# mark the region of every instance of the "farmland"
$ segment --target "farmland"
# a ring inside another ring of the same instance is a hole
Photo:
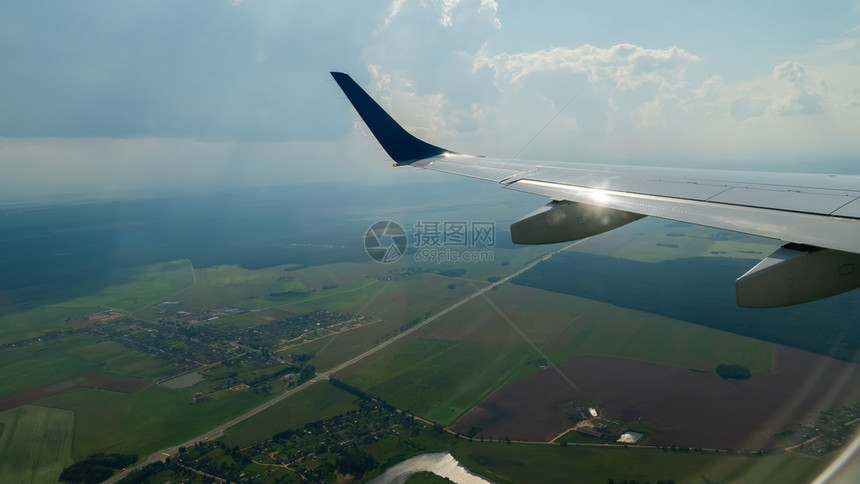
[[[501,352],[491,346],[468,342],[453,342],[440,340],[418,339],[374,364],[367,366],[345,378],[346,382],[372,394],[377,395],[396,406],[444,425],[450,424],[494,389],[509,379],[515,368],[524,362],[527,353]]]
[[[0,424],[3,430],[0,436],[0,472],[5,482],[55,482],[62,468],[72,463],[71,455],[75,421],[74,411],[31,405],[25,405],[0,413]]]
[[[354,396],[327,383],[321,382],[313,385],[293,398],[286,400],[235,426],[230,428],[222,439],[225,444],[231,447],[237,445],[244,447],[270,438],[276,433],[292,429],[300,428],[312,422],[327,419],[347,412],[358,407],[353,403]]]
[[[711,453],[649,453],[652,449],[606,449],[583,446],[593,440],[570,433],[554,445],[479,443],[478,439],[548,441],[572,427],[570,406],[587,401],[618,427],[644,431],[644,444],[692,445],[754,450],[778,447],[773,434],[801,426],[797,442],[816,437],[812,424],[820,411],[859,400],[856,366],[779,346],[781,334],[808,327],[808,313],[785,311],[772,318],[745,316],[728,327],[689,324],[690,315],[717,307],[708,292],[727,294],[714,280],[731,274],[766,251],[769,244],[694,227],[647,221],[629,225],[617,239],[594,238],[524,273],[517,284],[503,283],[334,375],[354,391],[319,382],[228,429],[223,437],[189,449],[187,461],[224,477],[248,473],[300,479],[289,467],[331,477],[344,456],[375,458],[374,472],[416,453],[450,449],[472,469],[504,482],[561,480],[563,473],[578,472],[588,480],[673,478],[678,483],[704,476],[724,482],[745,474],[764,479],[814,475],[830,457],[815,461],[792,455],[745,457]],[[559,246],[513,248],[501,230],[491,263],[416,262],[412,245],[405,257],[387,266],[368,260],[357,242],[370,222],[364,213],[332,235],[328,223],[313,225],[314,241],[293,240],[284,228],[257,227],[253,233],[238,234],[204,217],[181,227],[213,237],[191,256],[166,245],[145,244],[149,223],[134,222],[130,246],[115,266],[88,273],[83,260],[65,267],[63,256],[44,274],[21,274],[34,285],[4,280],[14,301],[0,310],[0,406],[0,463],[17,456],[8,439],[28,439],[30,452],[64,465],[97,452],[145,455],[188,441],[266,402],[299,384],[395,337]],[[398,208],[393,215],[433,220],[457,214],[449,207],[429,216],[424,208]],[[722,380],[714,369],[722,363],[750,370],[748,380]],[[667,310],[666,295],[681,286],[687,310],[679,315]],[[851,301],[825,307],[823,333],[833,335],[833,322]],[[55,478],[59,468],[21,460],[22,472],[46,472]],[[847,330],[829,346],[846,354],[852,349],[853,333]],[[65,271],[70,274],[62,287],[51,285],[49,276]],[[740,329],[769,337],[770,342],[739,335]],[[535,462],[507,456],[512,448]],[[273,218],[272,209],[247,216]],[[95,244],[87,254],[94,261],[101,245]],[[53,437],[39,441],[40,427]],[[233,241],[219,248],[219,236]],[[382,401],[364,400],[363,391]],[[546,278],[564,285],[549,288]],[[595,462],[591,472],[580,460]],[[412,413],[433,423],[411,419]]]
[[[712,374],[718,362],[733,362],[747,365],[758,373],[770,370],[772,345],[735,335],[573,297],[560,297],[551,293],[518,286],[507,285],[489,293],[486,299],[475,299],[417,332],[418,339],[394,348],[388,355],[369,358],[360,369],[344,371],[345,381],[402,408],[444,425],[449,425],[485,396],[503,384],[537,372],[551,362],[558,364],[585,355],[601,355],[646,361]]]
[[[589,398],[605,418],[618,421],[629,427],[641,421],[650,424],[643,444],[754,450],[778,447],[777,434],[813,417],[830,405],[840,407],[860,399],[860,374],[852,364],[780,346],[775,357],[777,370],[742,381],[721,379],[710,375],[686,371],[677,368],[625,359],[590,356],[566,361],[558,366],[559,371],[545,370],[504,386],[457,422],[453,429],[463,433],[473,428],[482,429],[474,434],[495,439],[505,436],[518,440],[547,441],[579,421],[564,411],[567,403]],[[836,387],[831,379],[820,379],[821,374],[834,375],[842,384]],[[827,392],[832,400],[826,404],[818,397]],[[701,414],[720,416],[713,419],[702,419]],[[804,388],[806,392],[798,393],[796,388]]]
[[[851,361],[860,361],[860,354],[857,350],[860,338],[860,293],[852,292],[807,304],[761,311],[736,306],[733,281],[752,267],[751,261],[745,259],[701,256],[650,263],[612,257],[569,251],[516,278],[513,282],[517,284],[586,298],[764,340],[787,345]],[[809,331],[809,321],[815,321],[815,331]],[[579,277],[568,277],[574,271]]]
[[[453,456],[470,469],[497,482],[600,482],[632,480],[643,482],[670,481],[688,484],[706,482],[776,482],[797,483],[810,482],[829,462],[808,457],[786,454],[762,457],[740,457],[723,453],[665,452],[661,449],[577,446],[572,444],[567,447],[527,444],[484,443],[458,446],[452,450]]]

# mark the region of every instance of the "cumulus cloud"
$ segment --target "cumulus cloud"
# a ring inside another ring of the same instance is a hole
[[[390,8],[390,12],[388,16],[384,20],[384,25],[386,26],[390,25],[392,21],[398,14],[406,1],[407,0],[394,0]]]
[[[757,51],[756,66],[734,61],[733,53],[703,47],[702,38],[666,33],[671,43],[654,44],[654,37],[627,32],[610,22],[585,33],[567,30],[570,18],[547,19],[539,25],[518,17],[533,12],[531,7],[500,6],[496,0],[396,0],[368,5],[340,0],[328,2],[240,2],[189,1],[195,7],[176,10],[169,0],[140,3],[109,2],[99,9],[60,2],[50,11],[24,1],[0,5],[0,44],[12,46],[3,61],[12,76],[0,76],[0,92],[6,94],[0,114],[0,166],[9,167],[0,178],[0,194],[20,186],[38,192],[43,173],[55,174],[56,191],[63,189],[63,182],[118,187],[164,183],[165,172],[184,180],[202,172],[208,184],[300,179],[327,176],[337,169],[318,174],[312,168],[359,152],[371,159],[367,166],[386,158],[354,113],[325,73],[330,70],[347,71],[408,129],[431,142],[459,151],[494,156],[603,162],[663,164],[678,158],[687,166],[697,160],[784,159],[786,154],[820,153],[855,159],[860,149],[860,93],[855,91],[860,74],[855,36],[809,44],[809,50]],[[290,159],[302,161],[286,171]]]
[[[587,73],[590,82],[598,82],[607,78],[615,82],[616,86],[623,89],[636,87],[644,82],[660,82],[662,73],[673,72],[677,75],[681,75],[685,66],[702,59],[676,46],[666,49],[650,49],[630,44],[620,44],[607,48],[602,48],[587,44],[576,48],[558,47],[534,52],[510,54],[503,53],[492,56],[478,56],[473,66],[473,71],[486,67],[495,71],[497,78],[512,83],[520,83],[525,78],[540,71],[568,71],[574,73]]]
[[[822,112],[821,102],[823,85],[811,82],[804,66],[796,61],[788,61],[775,67],[773,71],[773,77],[783,85],[784,94],[773,101],[771,105],[771,110],[778,115],[799,115],[816,114]]]

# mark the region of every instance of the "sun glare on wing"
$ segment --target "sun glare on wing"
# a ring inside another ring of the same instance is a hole
[[[591,190],[589,194],[589,198],[593,201],[598,204],[604,204],[609,202],[610,198],[608,194],[604,190],[598,189],[594,189],[596,190]]]

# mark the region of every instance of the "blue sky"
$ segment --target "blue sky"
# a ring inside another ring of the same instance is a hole
[[[88,197],[127,193],[194,191],[312,182],[382,184],[438,180],[417,170],[393,169],[329,78],[329,69],[348,72],[407,126],[432,143],[463,152],[493,156],[609,163],[843,172],[860,172],[860,2],[510,2],[487,0],[391,0],[383,2],[216,1],[74,2],[37,0],[4,2],[0,7],[0,200],[11,201],[63,194]]]

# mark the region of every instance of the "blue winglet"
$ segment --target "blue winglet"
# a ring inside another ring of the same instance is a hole
[[[448,151],[420,140],[407,132],[366,93],[348,74],[337,72],[331,72],[332,76],[375,137],[392,159],[398,164],[410,164],[416,161],[437,156]]]

